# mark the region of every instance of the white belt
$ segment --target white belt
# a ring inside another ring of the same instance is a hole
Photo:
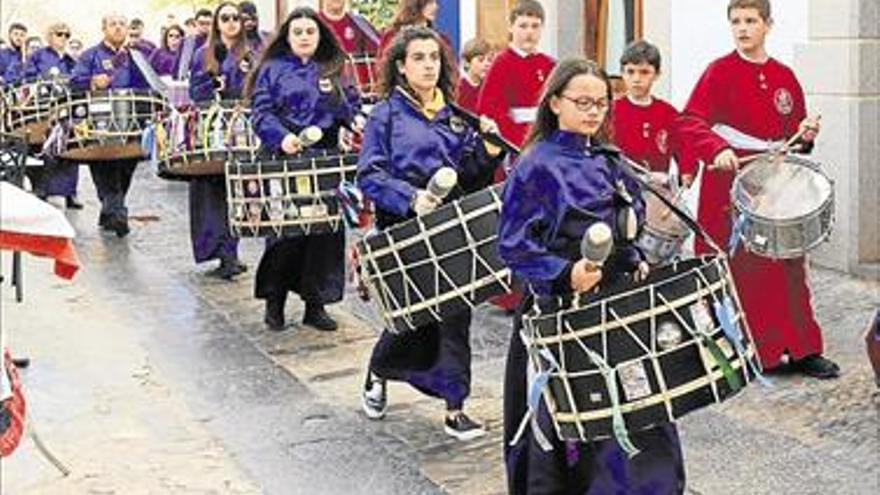
[[[785,145],[785,141],[774,141],[757,138],[728,125],[721,124],[717,124],[712,127],[712,131],[727,141],[732,146],[737,149],[753,151],[766,151],[780,148]]]
[[[514,107],[509,110],[509,114],[512,120],[517,124],[530,123],[535,122],[537,115],[537,107]]]

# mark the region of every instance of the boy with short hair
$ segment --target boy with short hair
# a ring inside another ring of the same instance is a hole
[[[501,135],[517,146],[522,146],[530,126],[534,121],[538,102],[546,79],[555,65],[555,59],[538,51],[545,18],[543,7],[536,0],[521,0],[512,10],[509,17],[511,40],[510,46],[498,54],[489,69],[479,95],[477,107],[480,113],[492,119],[498,124]]]
[[[477,106],[479,93],[488,70],[492,62],[493,48],[487,41],[481,38],[474,38],[465,43],[462,53],[462,63],[464,71],[458,82],[457,93],[457,102],[463,108],[477,114]]]
[[[676,141],[680,144],[682,153],[710,164],[703,177],[698,212],[698,221],[718,245],[726,245],[731,233],[731,205],[730,190],[740,164],[739,156],[755,152],[748,150],[749,142],[784,142],[799,133],[802,152],[811,149],[819,130],[818,118],[807,118],[804,92],[791,69],[768,55],[765,40],[773,24],[769,0],[729,0],[727,13],[736,49],[711,63],[698,81],[685,108],[676,123]],[[787,353],[792,368],[806,375],[825,379],[839,377],[839,366],[823,356],[822,334],[811,304],[804,257],[777,260],[760,257],[741,248],[731,259],[731,267],[745,314],[761,360],[766,369],[778,368]],[[698,238],[694,249],[699,255],[712,250]],[[683,178],[693,173],[684,166],[696,160],[685,159],[682,163]]]
[[[626,87],[626,94],[615,101],[613,109],[613,125],[615,142],[627,156],[645,165],[653,171],[666,174],[675,150],[672,145],[671,134],[674,122],[679,113],[672,105],[652,94],[652,86],[659,78],[661,71],[661,56],[657,47],[646,41],[640,40],[632,43],[626,48],[620,60],[622,77]]]

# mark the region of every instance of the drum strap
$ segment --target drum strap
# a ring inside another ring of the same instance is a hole
[[[723,256],[724,252],[705,231],[693,218],[690,214],[684,211],[667,198],[651,184],[646,176],[644,176],[636,171],[642,169],[642,166],[625,155],[616,150],[611,150],[613,154],[619,156],[622,160],[612,160],[612,162],[619,164],[622,171],[638,182],[644,188],[654,195],[692,231],[698,236],[711,248],[718,254]]]

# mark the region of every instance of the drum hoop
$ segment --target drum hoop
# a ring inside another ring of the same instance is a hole
[[[819,207],[812,212],[807,214],[785,219],[774,219],[751,212],[739,198],[737,193],[742,187],[742,179],[747,173],[748,167],[735,176],[731,189],[731,198],[736,211],[750,219],[757,219],[776,226],[787,226],[803,223],[803,220],[813,218],[820,215],[831,206],[833,206],[835,195],[834,186],[835,182],[827,173],[821,163],[812,161],[798,157],[789,154],[784,157],[785,161],[808,169],[826,180],[829,186],[829,194]]]

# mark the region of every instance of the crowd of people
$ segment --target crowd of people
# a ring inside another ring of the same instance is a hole
[[[48,27],[45,48],[32,47],[23,24],[9,25],[7,47],[0,52],[0,71],[7,85],[59,72],[77,89],[148,88],[145,76],[125,52],[139,50],[157,74],[188,80],[192,101],[239,100],[247,102],[263,156],[298,155],[305,147],[300,131],[317,125],[323,137],[310,148],[336,150],[345,130],[361,134],[356,184],[375,209],[374,228],[382,230],[430,212],[445,202],[504,182],[503,203],[498,231],[498,253],[518,279],[517,292],[494,301],[514,314],[504,387],[505,460],[511,494],[683,493],[686,471],[674,423],[630,435],[640,453],[633,457],[614,439],[574,444],[555,439],[547,452],[528,431],[514,444],[519,420],[526,414],[528,361],[519,333],[523,313],[537,297],[583,292],[628,279],[641,280],[652,270],[633,239],[646,214],[640,184],[622,172],[620,152],[649,169],[657,181],[669,181],[671,162],[676,161],[684,185],[690,185],[704,162],[696,219],[716,245],[726,245],[731,234],[730,189],[744,151],[715,130],[720,125],[767,142],[797,137],[798,150],[808,153],[819,131],[819,120],[808,117],[803,91],[793,71],[768,54],[765,43],[773,22],[769,0],[730,0],[726,12],[734,43],[732,51],[708,65],[681,112],[651,92],[661,73],[660,51],[646,39],[629,44],[619,62],[627,93],[615,99],[607,73],[596,63],[581,57],[559,61],[539,50],[546,15],[539,1],[520,0],[509,11],[509,44],[499,48],[480,38],[465,42],[459,59],[452,52],[452,43],[434,24],[440,6],[436,0],[401,0],[391,26],[381,34],[343,0],[324,0],[320,13],[305,7],[292,9],[272,33],[261,32],[254,3],[223,1],[212,10],[202,9],[182,24],[164,25],[157,46],[147,39],[143,22],[116,14],[103,16],[103,40],[84,51],[64,22]],[[465,441],[485,434],[482,424],[463,411],[471,389],[470,310],[405,333],[382,332],[366,367],[362,404],[368,418],[379,420],[388,413],[387,381],[401,381],[445,402],[444,432]],[[840,374],[837,365],[823,356],[822,334],[811,306],[805,259],[771,260],[741,249],[731,256],[731,267],[762,365],[769,370],[786,365],[811,377],[832,378]],[[343,232],[269,238],[255,273],[255,297],[265,300],[265,325],[274,332],[288,328],[284,307],[291,291],[304,301],[303,325],[332,333],[339,325],[325,307],[343,299],[346,236]],[[231,281],[249,269],[238,257],[238,240],[230,234],[223,177],[205,177],[189,181],[190,224],[195,262],[220,261],[210,274]],[[89,164],[101,204],[99,226],[123,238],[130,231],[125,200],[138,159],[125,159],[113,164]],[[581,258],[579,246],[583,232],[597,221],[613,226],[614,249],[602,265]],[[65,195],[68,207],[76,207],[76,165],[58,164],[34,187],[41,195]],[[456,169],[459,184],[445,200],[429,192],[428,181],[442,166]],[[491,143],[497,134],[520,149],[518,154]],[[548,412],[542,407],[536,422],[550,432]],[[713,248],[698,237],[696,254],[711,253]],[[364,127],[356,119],[366,108],[371,105]]]

